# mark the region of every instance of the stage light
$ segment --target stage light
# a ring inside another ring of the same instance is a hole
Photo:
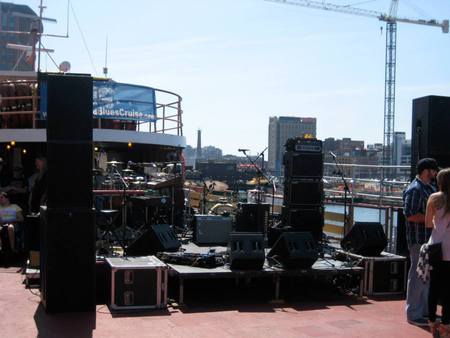
[[[23,154],[27,154],[27,150],[25,149],[23,149],[22,152]]]
[[[16,143],[14,140],[10,142],[11,146],[15,146],[15,142]]]
[[[132,148],[133,145],[132,142],[128,142],[128,148]]]
[[[11,145],[9,143],[6,147],[7,150],[10,150],[11,149]]]
[[[98,152],[99,148],[98,150],[98,147],[94,147],[94,151],[97,152]]]

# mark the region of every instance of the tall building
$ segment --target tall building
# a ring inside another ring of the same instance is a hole
[[[285,143],[289,138],[300,137],[307,135],[311,137],[316,137],[316,118],[306,117],[286,117],[282,116],[280,117],[270,117],[269,122],[269,136],[268,143],[269,147],[268,152],[268,169],[276,175],[281,175],[283,155],[285,150]]]
[[[198,129],[197,134],[197,140],[196,157],[197,159],[201,159],[202,158],[202,154],[201,137],[201,131],[202,130]]]
[[[403,144],[404,144],[406,139],[406,135],[405,132],[394,132],[393,143],[393,151],[392,164],[395,165],[401,165],[402,154]]]
[[[38,17],[34,11],[28,6],[4,2],[0,2],[0,71],[34,71],[34,59],[30,51],[26,51],[7,48],[7,43],[11,44],[31,46],[36,43],[36,35],[28,34],[21,34],[16,32],[23,32],[30,33],[32,29],[36,29],[39,25]]]

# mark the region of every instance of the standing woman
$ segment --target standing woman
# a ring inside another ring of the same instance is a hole
[[[450,167],[440,171],[437,176],[437,183],[439,191],[433,194],[429,197],[426,210],[425,223],[427,228],[432,228],[432,233],[428,243],[429,244],[441,243],[442,249],[442,261],[434,265],[430,275],[430,284],[428,304],[429,310],[429,321],[432,334],[439,330],[440,337],[450,337],[450,239]],[[438,327],[436,323],[436,312],[438,299],[442,300],[442,318],[441,325]]]

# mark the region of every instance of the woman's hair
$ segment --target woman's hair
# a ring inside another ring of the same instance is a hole
[[[450,211],[450,168],[446,168],[441,170],[440,170],[437,176],[437,183],[439,191],[443,193],[444,197],[443,205],[442,205],[444,208],[446,213]]]

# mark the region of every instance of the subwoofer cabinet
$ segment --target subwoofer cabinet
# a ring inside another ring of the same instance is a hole
[[[111,291],[108,297],[108,306],[113,311],[133,311],[165,308],[167,304],[168,269],[167,265],[154,256],[146,256],[142,257],[118,257],[106,258],[111,279]]]

